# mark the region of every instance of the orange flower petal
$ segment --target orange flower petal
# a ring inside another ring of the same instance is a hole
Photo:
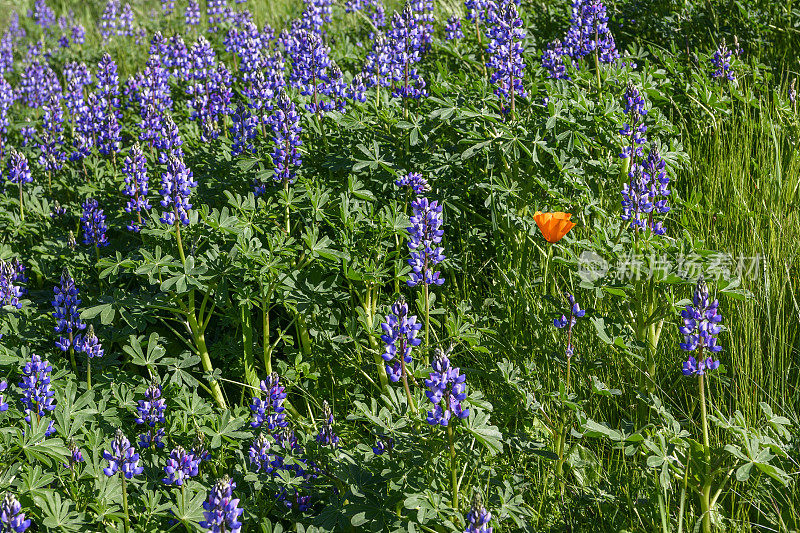
[[[548,213],[537,212],[534,215],[534,219],[543,235],[546,240],[551,243],[559,242],[576,224],[570,221],[571,213],[558,212]]]

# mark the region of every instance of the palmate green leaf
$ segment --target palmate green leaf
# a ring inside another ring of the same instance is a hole
[[[123,347],[123,351],[129,355],[133,364],[146,367],[152,371],[158,365],[164,365],[168,363],[161,361],[166,352],[164,348],[159,345],[160,335],[154,332],[149,335],[146,352],[142,348],[142,341],[144,337],[131,335],[129,338],[129,344]]]
[[[485,411],[476,408],[470,410],[470,415],[467,419],[463,427],[478,440],[481,444],[485,446],[491,455],[503,452],[503,445],[502,441],[503,437],[497,426],[490,425],[489,416]]]
[[[234,416],[230,410],[225,410],[222,415],[216,427],[203,426],[199,429],[206,435],[211,437],[210,446],[214,450],[222,445],[222,439],[230,440],[247,438],[252,433],[248,432],[239,431],[247,422],[247,417],[238,418]]]
[[[84,519],[84,514],[78,512],[72,508],[73,506],[70,500],[62,500],[60,493],[53,491],[48,491],[42,495],[38,495],[34,497],[38,507],[43,511],[44,515],[43,525],[54,530],[63,531],[85,531],[87,525]]]

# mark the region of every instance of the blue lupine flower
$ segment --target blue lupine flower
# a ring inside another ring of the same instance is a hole
[[[237,106],[236,110],[232,116],[232,125],[230,129],[233,139],[231,154],[235,156],[248,152],[252,153],[254,149],[253,139],[255,139],[257,132],[257,122],[248,109],[240,101]]]
[[[189,225],[189,212],[193,205],[188,201],[193,189],[198,186],[197,182],[193,180],[193,173],[184,163],[182,159],[172,156],[167,164],[167,170],[162,175],[162,188],[160,192],[162,196],[161,205],[166,208],[172,206],[172,210],[165,210],[160,220],[163,224],[172,225],[178,220],[185,225]]]
[[[16,98],[13,88],[0,74],[0,153],[5,143],[5,137],[8,132],[9,121],[8,112],[10,109]]]
[[[301,28],[321,35],[322,26],[326,23],[329,23],[331,20],[333,0],[303,0],[305,8],[300,18]]]
[[[82,301],[78,298],[79,291],[68,270],[64,268],[61,276],[60,285],[54,287],[54,296],[53,305],[55,309],[53,315],[56,320],[55,332],[63,334],[56,342],[57,347],[66,353],[74,344],[77,333],[87,327],[81,320],[78,307]]]
[[[162,11],[164,15],[169,15],[173,13],[175,9],[175,0],[161,0],[162,7]]]
[[[187,88],[187,93],[190,97],[189,104],[192,111],[190,119],[199,122],[201,129],[201,139],[204,143],[219,136],[219,130],[217,122],[219,118],[228,114],[232,92],[230,88],[232,81],[231,74],[225,65],[217,62],[216,55],[208,40],[201,36],[193,46],[189,54],[190,64],[189,78],[190,82]]]
[[[99,25],[100,29],[100,33],[104,43],[108,41],[111,36],[116,35],[120,8],[120,4],[119,0],[108,0],[101,16]]]
[[[406,365],[410,364],[413,360],[411,356],[412,348],[421,344],[422,340],[416,337],[417,332],[422,328],[422,324],[417,322],[416,315],[408,316],[409,311],[408,304],[402,299],[392,304],[392,312],[387,318],[387,322],[380,324],[384,334],[380,337],[385,344],[385,350],[382,356],[387,363],[386,368],[387,374],[393,382],[399,381],[407,371]]]
[[[89,325],[87,332],[77,336],[74,342],[74,345],[76,352],[85,353],[89,359],[94,358],[101,358],[104,354],[103,348],[94,332],[93,326]]]
[[[347,0],[345,3],[345,11],[348,13],[359,11],[364,12],[377,28],[385,26],[385,7],[381,0]]]
[[[489,524],[492,517],[491,513],[486,510],[482,503],[480,495],[476,493],[472,503],[471,511],[467,515],[467,528],[465,529],[465,533],[493,533],[493,528]]]
[[[574,349],[572,342],[572,330],[576,323],[578,318],[582,318],[585,314],[585,310],[582,310],[572,294],[568,293],[564,293],[570,305],[570,315],[569,320],[564,314],[559,318],[554,319],[554,326],[560,329],[567,328],[567,345],[565,350],[567,357],[572,357]]]
[[[223,23],[226,14],[227,6],[226,0],[207,0],[207,13],[209,21],[209,26],[208,30],[211,34],[218,30],[217,26]]]
[[[424,384],[430,389],[425,392],[430,402],[434,405],[434,409],[427,414],[427,422],[431,425],[448,426],[453,415],[460,419],[468,418],[469,414],[469,408],[463,409],[461,403],[466,397],[466,376],[460,374],[460,369],[452,366],[448,357],[441,350],[436,349],[432,365],[432,371]]]
[[[565,64],[564,57],[569,55],[560,40],[556,40],[548,45],[542,56],[542,66],[548,71],[548,78],[555,79],[563,79],[567,80],[571,79],[567,71],[567,65]],[[574,61],[571,63],[574,65]]]
[[[84,461],[84,459],[81,451],[74,441],[74,439],[70,439],[69,446],[68,446],[71,453],[69,459],[69,463],[64,465],[66,467],[70,469],[74,469],[75,465]]]
[[[567,33],[565,44],[574,60],[593,54],[597,50],[599,63],[610,63],[619,58],[619,53],[616,48],[615,41],[608,27],[608,18],[605,5],[598,0],[575,0],[572,5],[572,15],[571,26]]]
[[[412,268],[407,284],[411,287],[421,283],[441,285],[445,282],[440,272],[434,271],[434,267],[445,259],[442,246],[438,246],[441,242],[444,231],[441,227],[442,223],[442,206],[436,201],[430,202],[426,197],[417,197],[412,201],[413,215],[410,219],[412,225],[408,228],[409,236],[408,248],[411,252],[408,263]]]
[[[421,60],[421,54],[424,47],[423,31],[410,5],[406,4],[402,11],[394,13],[387,35],[392,77],[396,89],[391,94],[397,98],[406,98],[417,99],[427,96],[425,81],[414,66]]]
[[[172,156],[182,160],[183,156],[182,145],[182,141],[178,127],[171,116],[167,114],[162,122],[161,129],[153,143],[154,148],[158,149],[158,160],[160,164],[166,164]]]
[[[207,529],[211,533],[240,533],[242,524],[239,519],[243,512],[243,509],[238,508],[239,499],[233,497],[232,491],[237,485],[226,475],[216,483],[209,493],[208,500],[203,503],[204,513],[204,520],[199,523],[200,527]]]
[[[81,220],[83,231],[83,244],[92,245],[99,247],[107,246],[109,242],[106,234],[107,230],[106,219],[103,209],[100,208],[97,200],[90,198],[83,203],[83,212]]]
[[[723,39],[711,59],[711,65],[714,70],[711,75],[714,79],[725,79],[730,82],[736,81],[736,76],[734,71],[731,66],[731,61],[734,55],[739,55],[741,51],[736,41],[733,49],[729,49],[726,44],[725,40]]]
[[[292,63],[292,68],[289,79],[289,83],[300,90],[301,95],[310,96],[312,100],[305,106],[310,113],[321,114],[335,109],[344,112],[344,102],[334,82],[342,75],[334,76],[333,63],[330,57],[330,48],[324,44],[320,35],[315,32],[301,29],[291,35],[290,56]]]
[[[503,0],[493,12],[491,18],[491,25],[488,30],[489,41],[487,49],[489,57],[486,66],[493,71],[489,81],[496,86],[494,91],[501,101],[501,107],[504,113],[514,113],[516,98],[528,96],[522,84],[524,73],[525,65],[522,55],[523,48],[522,43],[526,36],[516,5],[512,0]]]
[[[260,382],[260,388],[265,394],[265,400],[254,396],[250,406],[253,416],[251,423],[251,427],[255,428],[265,426],[271,433],[277,429],[288,425],[285,419],[283,403],[287,396],[285,389],[280,383],[280,379],[277,373],[273,372],[267,379]]]
[[[636,230],[650,228],[656,235],[663,235],[666,231],[663,226],[663,222],[654,220],[654,214],[666,214],[669,210],[666,197],[670,195],[668,178],[665,171],[665,164],[656,147],[652,146],[645,160],[643,145],[646,141],[644,118],[647,113],[644,100],[636,87],[631,84],[626,91],[624,112],[627,116],[627,121],[620,130],[620,134],[631,139],[623,148],[619,157],[630,159],[629,168],[629,182],[624,184],[621,192],[623,212],[620,219],[630,222],[630,228]]]
[[[273,178],[277,183],[293,183],[296,176],[296,168],[302,164],[298,148],[302,143],[300,136],[302,129],[300,125],[300,118],[295,109],[295,105],[288,96],[285,91],[281,91],[277,104],[269,120],[273,133],[272,139],[275,146],[272,157],[275,166]],[[256,193],[263,194],[265,186],[257,184]]]
[[[50,411],[55,409],[55,401],[53,397],[55,393],[50,387],[52,367],[46,360],[42,360],[40,356],[32,353],[30,361],[26,363],[23,372],[22,381],[18,384],[23,392],[22,402],[24,407],[25,420],[31,424],[31,416],[35,415],[39,421]],[[49,436],[55,433],[54,423],[51,419],[45,434]]]
[[[183,485],[184,480],[198,475],[199,469],[200,459],[195,457],[193,453],[188,452],[178,445],[171,453],[164,470],[167,476],[161,480],[167,485],[174,485],[179,486]]]
[[[1,393],[7,389],[7,383],[5,380],[1,380],[3,381],[0,381],[0,412],[3,412],[8,410],[8,404],[5,400],[4,397],[5,396]]]
[[[17,184],[21,193],[24,184],[33,182],[32,176],[27,159],[23,154],[11,148],[9,158],[6,165],[7,169],[7,177],[9,182]]]
[[[479,23],[488,20],[490,12],[492,8],[492,0],[464,0],[464,5],[467,10],[467,19]]]
[[[271,463],[273,458],[269,455],[270,445],[269,440],[262,432],[253,442],[249,450],[250,463],[254,466],[257,472],[262,470],[267,473],[271,473],[273,470]]]
[[[22,533],[28,529],[31,524],[31,520],[25,518],[25,513],[23,513],[21,505],[11,493],[6,493],[5,497],[0,504],[0,530],[4,533]]]
[[[323,413],[321,425],[318,435],[316,437],[316,441],[323,446],[330,446],[333,448],[337,447],[339,442],[339,438],[335,433],[333,429],[334,419],[333,413],[327,401],[323,401]]]
[[[52,27],[56,24],[56,19],[55,12],[47,5],[46,0],[35,0],[34,3],[33,14],[33,18],[36,24],[46,30]]]
[[[9,261],[0,260],[0,307],[9,306],[21,309],[22,305],[20,299],[27,291],[18,284],[27,282],[25,274],[25,267],[16,259]]]
[[[464,34],[462,30],[461,23],[461,19],[456,15],[452,15],[447,21],[445,28],[445,40],[459,40],[464,38]]]
[[[392,84],[393,72],[393,59],[392,50],[386,36],[381,33],[374,37],[372,48],[365,58],[365,62],[362,71],[365,76],[365,82],[367,86],[372,87],[380,86],[389,88]]]
[[[123,165],[122,170],[125,175],[125,188],[123,192],[129,199],[124,209],[128,213],[137,212],[137,221],[128,222],[127,228],[132,231],[138,232],[142,223],[141,212],[150,210],[151,206],[148,201],[147,197],[149,190],[149,181],[147,173],[145,157],[140,145],[136,143],[125,160]]]
[[[117,35],[122,36],[132,37],[136,35],[134,24],[134,14],[132,8],[129,3],[124,3],[117,22]]]
[[[139,435],[139,446],[143,448],[148,448],[152,445],[158,448],[162,448],[165,444],[161,441],[164,435],[163,427],[155,430],[157,424],[163,424],[165,420],[166,401],[162,396],[162,389],[158,384],[153,383],[145,390],[145,399],[138,401],[137,411],[138,415],[135,420],[137,424],[142,424],[147,426],[146,432]]]
[[[391,437],[383,436],[378,436],[376,439],[376,445],[372,447],[373,452],[377,455],[383,455],[387,451],[391,451],[394,446],[394,441]]]
[[[143,467],[139,466],[139,461],[140,457],[123,433],[121,429],[117,429],[115,436],[111,444],[112,451],[104,450],[103,454],[103,458],[109,461],[109,466],[103,469],[103,472],[110,477],[120,471],[127,479],[131,479],[136,475],[143,473]]]
[[[684,375],[703,375],[706,371],[713,370],[719,367],[720,361],[713,358],[713,354],[718,353],[722,348],[718,343],[717,336],[721,330],[720,323],[723,317],[719,313],[719,303],[717,299],[710,300],[709,290],[702,276],[698,280],[693,297],[693,302],[682,311],[683,325],[678,329],[684,337],[684,342],[679,345],[684,350],[698,353],[700,359],[690,356],[688,361],[684,362],[683,369]],[[703,360],[704,355],[708,356]]]
[[[193,0],[189,0],[189,1],[185,10],[185,15],[184,19],[187,26],[195,26],[199,25],[200,21],[200,7],[198,2]]]
[[[72,42],[77,45],[81,45],[85,43],[86,33],[85,27],[81,23],[76,23],[71,27],[71,32]]]
[[[395,182],[395,185],[399,187],[409,187],[415,195],[420,195],[430,190],[429,182],[423,177],[421,173],[412,172],[398,178]]]

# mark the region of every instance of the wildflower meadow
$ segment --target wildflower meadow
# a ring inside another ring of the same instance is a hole
[[[0,13],[0,532],[433,532],[799,533],[800,527],[800,122],[796,101],[800,61],[800,4],[765,0],[213,0],[9,0]]]

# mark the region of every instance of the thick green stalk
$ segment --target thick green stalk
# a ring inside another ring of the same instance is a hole
[[[270,335],[269,330],[270,326],[269,309],[269,298],[265,297],[262,302],[262,317],[263,339],[263,359],[264,365],[267,375],[271,375],[272,371],[271,357],[272,349],[270,343]]]
[[[375,307],[372,297],[372,293],[373,289],[369,288],[366,293],[366,297],[363,303],[362,307],[365,313],[365,319],[370,347],[373,353],[373,358],[375,363],[382,392],[388,392],[388,377],[386,373],[384,360],[379,352],[379,346],[373,334]]]
[[[91,370],[91,358],[87,356],[87,389],[90,390],[92,389]]]
[[[242,361],[245,374],[246,383],[254,387],[258,387],[258,379],[254,361],[253,344],[252,311],[251,313],[250,301],[245,301],[240,307],[240,314],[242,327],[243,357]]]
[[[431,350],[430,339],[430,315],[429,292],[429,286],[423,279],[423,293],[424,301],[425,323],[425,345],[424,358],[425,366],[428,366],[430,362],[430,354]]]
[[[704,453],[703,476],[704,482],[701,495],[702,525],[703,533],[711,533],[710,498],[712,480],[709,475],[710,463],[710,445],[708,429],[706,402],[704,379],[704,375],[700,374],[698,381],[699,392],[700,398],[701,418],[703,437]],[[699,357],[702,358],[702,347],[699,352]]]
[[[22,181],[23,181],[20,177],[19,184],[19,200],[20,218],[23,223],[25,219],[24,215],[23,198],[23,190]]]

